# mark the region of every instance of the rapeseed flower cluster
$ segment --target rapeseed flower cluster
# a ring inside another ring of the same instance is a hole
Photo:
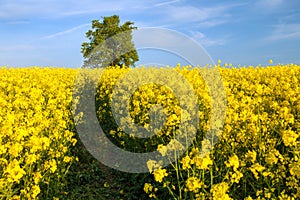
[[[36,67],[19,69],[9,68],[4,67],[0,69],[0,199],[40,199],[53,198],[63,189],[64,183],[64,178],[67,173],[69,167],[76,158],[70,151],[70,146],[74,145],[76,141],[72,127],[72,119],[70,105],[72,98],[72,82],[74,81],[76,70],[61,69],[41,68]],[[52,193],[47,193],[47,191],[52,191]]]
[[[299,136],[300,124],[300,66],[292,64],[287,65],[250,67],[246,68],[232,68],[219,67],[227,95],[227,103],[225,124],[218,141],[212,149],[205,147],[205,137],[203,137],[207,132],[210,121],[210,98],[205,91],[203,80],[192,69],[186,77],[192,83],[200,98],[201,107],[199,113],[200,119],[197,135],[192,146],[188,150],[179,160],[166,168],[169,175],[162,180],[163,184],[160,190],[169,193],[171,198],[180,199],[295,199],[300,198],[299,168],[300,144]],[[166,146],[159,145],[157,150],[163,155],[168,156]],[[205,149],[211,149],[210,153],[205,152]],[[184,73],[184,70],[179,72]]]
[[[144,190],[150,198],[199,199],[300,199],[299,171],[300,143],[299,135],[300,125],[300,66],[292,64],[261,67],[235,68],[231,65],[222,67],[219,62],[215,69],[220,72],[226,95],[226,116],[222,130],[210,130],[210,123],[219,128],[222,121],[213,121],[211,115],[222,108],[213,100],[222,98],[212,91],[220,86],[211,83],[219,83],[219,79],[209,73],[213,69],[182,67],[173,68],[190,83],[197,97],[198,110],[189,110],[189,105],[194,103],[189,96],[184,93],[188,87],[178,87],[178,81],[174,81],[167,85],[152,83],[145,84],[136,89],[133,80],[144,77],[132,76],[119,82],[124,75],[133,69],[113,68],[104,69],[96,89],[96,108],[97,116],[102,128],[113,143],[125,150],[137,153],[151,152],[157,150],[161,156],[171,159],[175,157],[175,162],[164,168],[153,159],[147,162],[153,181],[145,183]],[[72,92],[77,70],[65,69],[42,69],[38,68],[22,69],[11,69],[1,68],[0,73],[0,193],[2,199],[30,199],[59,198],[55,195],[46,192],[51,190],[58,194],[64,184],[64,177],[76,156],[71,154],[70,147],[76,143],[73,120],[80,120],[82,115],[71,116],[71,101],[75,102],[81,99],[72,99]],[[127,101],[127,91],[131,91],[128,114],[122,104]],[[185,101],[186,105],[181,105],[179,99],[174,93],[175,87]],[[197,128],[190,126],[195,115],[199,118]],[[125,126],[119,127],[114,118],[114,113],[121,117],[118,122]],[[192,136],[195,131],[196,135],[190,146],[186,143]],[[144,69],[152,71],[153,77],[158,69]],[[141,133],[135,124],[143,128]],[[148,138],[147,133],[156,133]],[[133,130],[127,133],[123,128]],[[111,100],[116,97],[114,105]],[[118,84],[122,86],[116,90]]]

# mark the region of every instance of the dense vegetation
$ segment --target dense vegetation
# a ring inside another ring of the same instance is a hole
[[[227,100],[224,127],[212,151],[205,152],[206,144],[205,135],[209,129],[211,108],[211,98],[199,71],[204,70],[179,67],[172,69],[181,74],[192,85],[197,96],[199,121],[197,132],[192,144],[180,158],[167,167],[162,167],[157,163],[149,161],[149,173],[134,174],[116,171],[101,164],[86,151],[77,134],[72,113],[72,92],[78,69],[32,68],[20,69],[0,68],[0,199],[182,199],[300,199],[299,166],[300,142],[299,138],[300,122],[300,66],[290,64],[274,66],[238,68],[217,66],[222,78]],[[177,97],[172,92],[172,88],[152,83],[142,86],[132,94],[130,105],[130,115],[135,123],[147,128],[151,122],[148,111],[153,104],[160,104],[166,111],[166,122],[162,130],[154,137],[147,139],[137,139],[127,134],[117,126],[113,118],[111,107],[111,100],[115,85],[122,76],[134,68],[106,68],[97,88],[96,103],[97,116],[107,135],[116,145],[128,151],[143,152],[158,150],[163,156],[172,157],[169,151],[179,151],[182,144],[176,140],[176,131],[182,126],[181,122],[188,118],[190,114],[182,115]]]

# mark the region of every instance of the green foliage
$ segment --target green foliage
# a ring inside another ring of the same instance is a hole
[[[104,68],[108,66],[115,66],[115,65],[128,67],[133,66],[135,62],[139,60],[137,52],[132,41],[132,30],[136,29],[138,28],[133,26],[133,22],[128,21],[121,25],[120,24],[120,20],[118,15],[114,15],[109,17],[103,17],[103,21],[95,20],[92,21],[92,29],[86,32],[86,36],[89,40],[89,42],[83,42],[81,52],[83,54],[84,60],[84,68]]]

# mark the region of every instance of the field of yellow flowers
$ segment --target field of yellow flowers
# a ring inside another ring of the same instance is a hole
[[[38,68],[18,69],[8,69],[2,68],[0,71],[0,199],[39,199],[54,198],[61,191],[65,183],[63,181],[71,164],[76,157],[70,153],[70,146],[75,145],[76,141],[72,127],[72,120],[70,108],[72,89],[72,83],[76,73],[74,70],[60,69],[42,69]]]
[[[196,135],[191,145],[179,158],[169,151],[175,152],[185,145],[176,140],[177,131],[182,125],[181,121],[188,121],[189,114],[183,115],[177,98],[172,92],[172,88],[152,83],[144,85],[133,93],[130,104],[130,114],[135,124],[147,128],[151,122],[149,112],[152,105],[159,104],[165,109],[166,122],[161,131],[151,138],[135,138],[120,129],[113,118],[113,111],[111,107],[111,100],[114,88],[121,76],[134,69],[112,68],[105,70],[98,84],[96,96],[96,110],[97,116],[108,137],[116,145],[128,151],[139,152],[159,151],[161,155],[170,159],[175,156],[175,162],[165,168],[149,160],[149,173],[140,175],[148,178],[142,179],[138,176],[132,175],[132,179],[146,180],[139,187],[135,187],[140,196],[130,198],[129,193],[133,194],[132,186],[126,185],[120,189],[120,199],[197,199],[300,199],[300,158],[300,141],[299,137],[300,123],[300,66],[292,64],[287,65],[248,67],[216,66],[221,75],[226,95],[226,115],[223,128],[215,145],[204,154],[208,142],[205,137],[211,122],[211,100],[209,91],[200,73],[210,69],[194,69],[179,66],[173,69],[184,77],[192,85],[197,97],[199,122]],[[67,199],[62,196],[73,191],[67,189],[69,169],[78,159],[74,149],[79,139],[76,133],[72,111],[72,93],[78,69],[37,68],[37,67],[18,69],[2,67],[0,73],[0,199]]]

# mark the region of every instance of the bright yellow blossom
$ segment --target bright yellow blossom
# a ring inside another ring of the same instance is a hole
[[[191,168],[191,164],[190,166],[191,160],[189,156],[184,156],[186,157],[183,157],[181,161],[182,165],[182,169],[185,170]]]
[[[292,64],[262,67],[258,66],[241,67],[236,68],[231,64],[225,64],[227,68],[222,68],[220,60],[216,69],[220,72],[226,92],[226,112],[225,125],[218,130],[211,130],[210,124],[222,125],[221,121],[212,121],[211,114],[219,110],[219,105],[210,97],[220,95],[212,92],[218,87],[216,77],[210,75],[210,69],[186,67],[174,69],[188,80],[198,97],[199,110],[188,112],[185,107],[178,102],[179,97],[174,96],[173,91],[177,84],[176,80],[167,87],[152,83],[143,85],[133,93],[130,105],[130,121],[150,131],[154,127],[153,133],[157,135],[143,143],[135,139],[132,133],[125,134],[122,129],[108,130],[115,142],[119,142],[119,146],[134,152],[150,152],[156,149],[163,155],[174,156],[167,151],[176,151],[186,150],[185,154],[163,170],[158,162],[148,162],[149,171],[154,175],[155,186],[161,184],[165,199],[170,191],[171,198],[178,199],[185,197],[197,199],[271,199],[278,195],[278,199],[300,199],[299,164],[300,141],[299,137],[300,123],[300,66]],[[71,102],[78,103],[82,100],[72,96],[75,77],[78,70],[67,69],[32,68],[28,69],[0,68],[0,190],[2,199],[21,199],[56,198],[64,186],[63,174],[77,158],[71,150],[77,142],[72,119],[78,123],[84,123],[84,112],[72,117]],[[120,77],[132,69],[112,69],[105,70],[97,89],[96,101],[101,100],[96,112],[99,118],[108,128],[113,118],[110,107],[113,91]],[[186,133],[196,132],[194,127],[188,127],[195,113],[199,116],[199,121],[196,138],[177,130],[186,126]],[[151,191],[148,197],[159,199],[158,188],[144,184],[145,189]],[[164,113],[166,117],[155,120],[150,115],[153,110]],[[185,143],[177,137],[193,139],[193,143],[188,150]],[[46,197],[46,190],[39,189],[42,185],[54,193]],[[257,189],[247,196],[249,189],[254,185]],[[124,82],[125,92],[133,86]],[[120,94],[117,101],[123,102],[124,94]],[[205,137],[207,133],[214,133],[213,137]],[[189,102],[190,96],[181,96]],[[117,113],[125,110],[116,108]],[[206,87],[213,82],[211,89]],[[210,80],[204,82],[203,76]],[[156,108],[152,109],[154,105],[162,105]]]
[[[233,157],[232,155],[226,163],[225,161],[226,166],[229,167],[233,167],[234,171],[237,171],[237,167],[238,168],[240,164],[239,163],[239,157],[238,159],[237,155],[233,155]]]
[[[8,183],[9,182],[13,182],[11,183],[15,182],[19,183],[21,178],[27,173],[20,167],[20,164],[15,158],[12,162],[11,161],[5,170],[4,173],[5,175],[6,173]]]
[[[257,154],[255,151],[248,151],[245,157],[250,159],[251,162],[254,163],[256,162],[256,158]]]
[[[223,182],[222,183],[216,184],[212,186],[211,192],[212,194],[212,198],[210,199],[217,200],[232,200],[232,198],[227,194],[229,187],[227,183]]]
[[[203,184],[198,178],[194,177],[189,177],[186,182],[186,186],[188,190],[188,191],[192,191],[196,193],[197,193],[199,189],[203,186]]]
[[[296,142],[299,136],[300,135],[295,132],[291,130],[285,130],[287,131],[283,131],[282,137],[284,145],[287,146],[295,146],[296,144]]]
[[[209,166],[213,164],[212,160],[210,158],[209,154],[204,157],[204,158],[200,156],[199,155],[194,157],[193,159],[193,163],[195,163],[195,164],[198,170],[199,169],[209,169]]]
[[[253,164],[249,169],[250,169],[250,170],[253,174],[256,179],[260,178],[259,177],[259,174],[257,174],[261,172],[266,169],[264,168],[266,167],[264,167],[258,163]]]
[[[166,170],[167,169],[158,169],[153,172],[153,173],[155,181],[159,182],[163,182],[162,181],[164,177],[168,176],[168,174]]]
[[[166,156],[168,148],[165,146],[161,144],[159,144],[157,148],[157,150],[162,156]]]

